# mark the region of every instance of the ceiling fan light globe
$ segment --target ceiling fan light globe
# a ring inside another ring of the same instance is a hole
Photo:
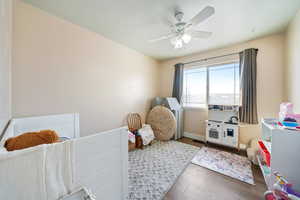
[[[183,42],[186,44],[188,44],[191,40],[191,35],[187,34],[184,34],[182,37]]]
[[[180,40],[176,40],[178,41],[174,44],[174,48],[176,49],[179,49],[183,47],[183,41],[179,39]]]

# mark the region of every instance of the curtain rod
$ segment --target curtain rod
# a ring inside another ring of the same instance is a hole
[[[205,61],[212,59],[214,59],[228,56],[235,55],[239,54],[239,52],[235,52],[235,53],[228,54],[219,56],[211,57],[198,60],[191,61],[189,62],[183,63],[184,65],[189,64],[200,62]]]
[[[219,56],[211,57],[198,60],[188,62],[184,63],[181,63],[185,65],[187,64],[190,64],[199,62],[206,61],[212,59],[214,59],[228,56],[235,55],[239,54],[241,52],[234,52],[236,53],[227,54]],[[258,51],[258,49],[255,50]]]

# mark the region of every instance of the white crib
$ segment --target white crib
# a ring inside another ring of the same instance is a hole
[[[65,137],[72,138],[74,145],[74,177],[75,181],[88,188],[96,195],[97,199],[114,200],[125,200],[128,192],[128,141],[126,129],[122,128],[112,130],[84,137],[80,137],[79,130],[79,114],[64,114],[58,115],[35,117],[12,119],[0,142],[3,151],[3,144],[7,138],[19,135],[25,132],[42,130],[47,129],[55,130],[61,137]],[[29,200],[30,194],[27,194],[24,179],[31,183],[35,182],[22,170],[22,166],[10,166],[16,169],[16,173],[9,176],[8,180],[3,180],[0,176],[0,199],[21,200]],[[5,160],[7,155],[11,154],[10,158],[16,157],[19,154],[30,153],[37,146],[32,148],[0,154],[0,165],[10,162]],[[52,200],[45,196],[45,200]],[[6,154],[4,159],[1,158],[4,154]],[[12,193],[19,194],[17,195],[10,195]],[[58,143],[57,145],[63,145],[63,143]]]

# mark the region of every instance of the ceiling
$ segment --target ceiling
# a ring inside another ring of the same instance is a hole
[[[223,47],[228,45],[245,41],[282,31],[285,29],[288,23],[296,13],[300,6],[300,0],[87,0],[22,0],[55,15],[61,17],[81,26],[89,29],[146,55],[162,60],[190,54],[215,48]],[[168,40],[155,43],[149,43],[149,40],[160,36],[169,33],[168,21],[174,21],[174,11],[179,10],[185,13],[184,20],[189,20],[208,4],[215,7],[215,14],[203,23],[198,25],[198,29],[213,32],[213,35],[207,39],[200,39],[194,40],[182,49],[174,49]]]

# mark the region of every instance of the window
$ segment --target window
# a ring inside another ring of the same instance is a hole
[[[235,62],[236,63],[223,64],[204,67],[193,68],[184,70],[183,96],[183,102],[185,106],[198,107],[204,104],[221,105],[239,105],[239,63]]]
[[[197,106],[202,104],[206,104],[207,86],[207,68],[198,68],[194,69],[184,70],[183,92],[183,103],[189,106]]]
[[[209,78],[209,83],[208,81],[209,87],[209,104],[214,105],[238,105],[239,103],[239,64],[235,63],[230,63],[232,64],[225,64],[217,66],[210,67],[208,68]]]

